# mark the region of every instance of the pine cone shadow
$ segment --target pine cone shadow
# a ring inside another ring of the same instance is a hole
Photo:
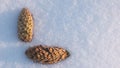
[[[16,10],[12,10],[1,12],[0,15],[0,34],[1,32],[0,37],[0,41],[5,42],[17,42],[18,41],[17,38],[17,24],[18,16],[20,12],[20,9],[14,9]]]

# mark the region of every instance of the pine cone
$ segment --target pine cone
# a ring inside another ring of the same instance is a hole
[[[18,38],[23,41],[26,42],[30,42],[32,40],[33,32],[33,19],[32,15],[28,9],[27,8],[23,8],[20,14],[18,21]]]
[[[56,47],[51,47],[39,45],[40,46],[36,46],[28,48],[25,53],[27,56],[27,57],[31,59],[35,62],[41,63],[44,64],[50,64],[57,63],[59,61],[66,59],[68,56],[69,58],[69,52],[66,50],[62,48]]]

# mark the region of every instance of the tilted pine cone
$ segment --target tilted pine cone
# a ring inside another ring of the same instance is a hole
[[[66,59],[68,56],[69,58],[69,54],[70,55],[68,51],[62,48],[56,47],[51,47],[39,45],[40,46],[36,46],[28,48],[25,53],[27,56],[27,57],[31,59],[35,62],[41,63],[44,64],[50,64],[57,63],[59,61]]]
[[[18,38],[23,41],[26,42],[30,42],[32,40],[33,32],[33,19],[32,15],[28,9],[27,8],[23,8],[20,14],[18,21]]]

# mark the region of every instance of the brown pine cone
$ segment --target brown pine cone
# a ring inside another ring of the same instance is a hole
[[[30,42],[32,40],[33,32],[33,19],[32,15],[28,9],[27,8],[23,8],[20,14],[18,21],[18,38],[23,41],[26,42]]]
[[[39,45],[40,46],[36,46],[28,48],[25,53],[27,56],[27,57],[31,59],[35,62],[41,63],[44,64],[50,64],[57,63],[59,61],[66,59],[68,56],[69,58],[69,54],[70,55],[68,51],[62,48],[56,47],[51,47]]]

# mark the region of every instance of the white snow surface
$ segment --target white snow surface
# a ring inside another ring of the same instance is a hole
[[[120,68],[120,0],[0,0],[0,68]],[[45,65],[32,62],[32,60],[28,59],[25,54],[25,50],[30,47],[32,46],[39,45],[39,44],[51,46],[55,46],[62,47],[66,49],[70,52],[71,56],[65,60],[55,64],[50,64]],[[17,22],[20,11],[25,7],[29,8],[29,9],[33,15],[34,19],[34,36],[32,42],[28,43],[23,42],[18,39],[17,34]]]

